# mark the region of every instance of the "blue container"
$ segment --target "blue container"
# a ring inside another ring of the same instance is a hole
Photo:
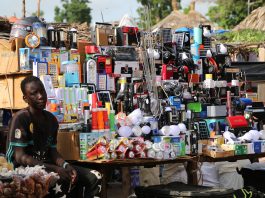
[[[198,27],[194,27],[194,42],[200,44],[202,44],[202,29]]]
[[[199,50],[200,44],[196,43],[195,43],[191,45],[191,53],[194,61],[195,60],[199,60],[200,58],[200,54]]]
[[[261,153],[261,141],[255,141],[253,142],[254,146],[254,152],[258,154],[259,153]]]

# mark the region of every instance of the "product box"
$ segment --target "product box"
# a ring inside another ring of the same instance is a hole
[[[258,154],[262,152],[262,141],[255,141],[253,143],[254,147],[254,151],[257,155]]]
[[[39,62],[40,60],[40,51],[39,49],[21,48],[19,50],[19,61],[20,71],[31,71],[33,68],[33,63],[35,62]]]
[[[79,142],[79,132],[63,132],[59,131],[57,137],[57,148],[58,152],[62,155],[63,159],[68,160],[78,160],[80,159]]]
[[[80,55],[78,50],[70,50],[70,60],[73,60],[77,62],[78,63],[80,63]]]
[[[57,62],[58,62],[59,67],[59,71],[60,73],[64,73],[64,71],[61,71],[62,63],[62,62],[70,60],[69,59],[69,55],[68,51],[64,50],[57,49],[53,49],[51,54],[51,58]]]
[[[99,138],[104,136],[104,133],[94,132],[90,132],[92,133],[80,133],[79,137],[80,141],[80,157],[82,160],[86,160],[87,158],[87,152],[98,142]]]
[[[254,148],[254,144],[252,143],[247,143],[247,151],[248,153],[246,154],[254,154],[255,153]]]
[[[264,139],[261,143],[261,152],[264,153],[265,153],[265,143]]]
[[[235,155],[244,155],[248,154],[248,148],[247,144],[236,144],[235,147]]]
[[[5,39],[0,39],[0,64],[1,62],[0,70],[0,74],[3,74],[17,72],[19,71],[19,48],[21,48],[25,46],[25,43],[23,38],[15,38],[12,42],[8,42],[10,41]]]
[[[212,138],[209,138],[209,142],[207,142],[211,145],[220,145],[224,144],[224,137],[221,135],[217,136],[216,136]]]
[[[221,147],[224,151],[228,151],[235,150],[235,144],[222,144]]]
[[[181,156],[182,152],[181,151],[181,146],[182,146],[180,142],[176,143],[172,143],[172,148],[173,152],[177,155],[175,156]]]
[[[52,51],[52,49],[46,48],[40,48],[40,61],[43,62],[51,62],[52,60],[52,55],[51,57]]]

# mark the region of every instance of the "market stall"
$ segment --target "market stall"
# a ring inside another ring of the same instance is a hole
[[[193,184],[198,184],[197,172],[201,175],[199,162],[234,161],[241,159],[254,159],[265,156],[265,140],[263,128],[265,111],[263,103],[254,92],[250,92],[247,88],[246,72],[237,67],[232,67],[227,47],[224,43],[213,44],[211,39],[212,35],[211,25],[201,25],[193,29],[193,37],[186,29],[175,31],[168,28],[162,28],[153,33],[141,30],[137,27],[127,26],[123,23],[118,26],[106,23],[96,23],[94,28],[89,33],[91,40],[80,40],[78,30],[74,28],[64,28],[50,24],[33,17],[17,20],[13,26],[10,35],[10,40],[15,47],[15,52],[11,51],[12,46],[2,47],[0,53],[9,54],[1,64],[0,90],[8,97],[1,98],[0,108],[20,109],[26,106],[22,99],[22,94],[19,88],[21,80],[27,75],[33,75],[41,79],[47,93],[48,101],[45,109],[52,113],[56,118],[59,124],[59,128],[57,148],[64,158],[71,163],[100,169],[104,176],[111,169],[119,167],[123,168],[124,197],[128,196],[130,189],[128,167],[135,166],[141,166],[148,167],[162,164],[187,163],[188,183]],[[106,190],[107,177],[103,177],[102,197],[107,197]]]

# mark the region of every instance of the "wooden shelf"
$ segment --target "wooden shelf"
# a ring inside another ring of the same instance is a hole
[[[0,77],[10,76],[19,75],[28,75],[32,74],[32,71],[21,71],[23,72],[19,72],[5,73],[7,74],[2,73],[1,72]]]

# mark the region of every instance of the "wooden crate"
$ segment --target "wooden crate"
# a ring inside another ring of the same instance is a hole
[[[28,75],[31,75],[31,73],[27,74],[24,74],[8,75],[7,78],[5,76],[1,76],[0,81],[0,94],[1,92],[0,101],[0,108],[4,108],[21,109],[26,107],[27,105],[23,99],[23,95],[21,90],[20,88],[20,84],[23,79]]]
[[[9,43],[9,41],[4,39],[0,39],[0,74],[3,74],[17,72],[19,71],[19,48],[24,47],[24,39],[20,39],[18,38]]]
[[[220,158],[234,156],[235,154],[234,155],[234,150],[226,151],[218,151],[206,150],[204,153],[204,155],[214,158]]]
[[[13,77],[10,77],[6,78],[1,78],[0,81],[0,108],[12,108],[13,106],[13,100],[14,96],[13,87],[14,87],[13,82]]]

